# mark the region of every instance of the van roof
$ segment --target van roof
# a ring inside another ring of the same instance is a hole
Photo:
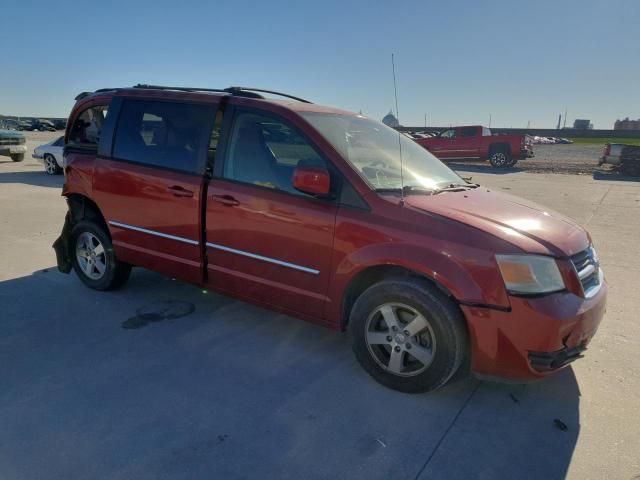
[[[202,96],[228,96],[244,98],[274,103],[298,112],[330,113],[344,115],[355,115],[354,113],[330,107],[321,106],[296,96],[272,90],[247,87],[229,87],[222,89],[191,87],[179,87],[139,84],[132,87],[116,88],[104,88],[91,92],[83,92],[76,96],[76,102],[92,96],[146,96],[145,93],[153,95],[161,93],[165,96],[175,94],[182,98],[193,95]],[[263,93],[282,97],[281,99],[265,97]]]

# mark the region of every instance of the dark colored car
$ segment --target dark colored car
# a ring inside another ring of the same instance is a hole
[[[53,123],[47,120],[41,119],[35,119],[28,121],[24,122],[19,128],[20,130],[37,131],[56,131],[56,128]]]
[[[67,121],[64,119],[57,119],[52,121],[53,126],[57,129],[55,130],[64,130],[66,129]]]
[[[493,135],[490,129],[480,126],[463,126],[448,129],[433,137],[416,139],[416,142],[428,150],[440,159],[472,159],[489,160],[492,166],[499,168],[514,166],[519,159],[526,159],[534,156],[533,150],[525,135]]]
[[[599,161],[599,165],[606,164],[612,165],[619,170],[622,174],[632,176],[640,176],[640,146],[636,145],[616,144],[607,143],[605,146],[601,157]]]
[[[607,287],[588,233],[567,217],[525,200],[467,182],[414,141],[372,119],[281,94],[286,100],[265,99],[256,89],[233,88],[216,90],[138,85],[133,88],[103,90],[79,96],[71,113],[65,139],[65,186],[69,209],[61,236],[54,244],[61,272],[73,270],[86,285],[99,291],[119,287],[128,279],[132,266],[139,266],[338,330],[349,330],[355,355],[366,371],[383,385],[409,393],[440,388],[460,369],[480,375],[524,381],[543,377],[581,356],[604,315]]]

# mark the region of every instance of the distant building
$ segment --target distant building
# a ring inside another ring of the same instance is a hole
[[[576,119],[574,122],[574,129],[585,130],[589,129],[593,129],[593,124],[587,119]]]
[[[392,111],[390,109],[390,112],[382,119],[382,123],[390,127],[399,127],[400,125],[397,118],[394,116]]]
[[[614,130],[629,130],[640,131],[640,119],[636,120],[631,120],[627,117],[622,120],[616,120],[614,126]]]

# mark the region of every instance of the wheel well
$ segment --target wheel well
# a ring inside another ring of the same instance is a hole
[[[502,150],[509,152],[509,145],[505,143],[495,143],[490,145],[489,150],[489,154],[491,154],[497,151],[504,151]]]
[[[81,220],[85,219],[94,221],[100,224],[109,235],[109,230],[105,219],[97,205],[91,199],[79,194],[72,194],[67,197],[69,207],[72,217],[73,223],[76,223]]]
[[[403,267],[395,265],[379,265],[366,268],[357,274],[349,283],[343,296],[342,311],[342,328],[345,329],[348,323],[351,310],[357,299],[365,290],[374,284],[384,279],[392,277],[400,278],[404,277],[408,277],[421,280],[428,284],[437,288],[455,301],[455,297],[442,285],[433,279],[413,270]]]

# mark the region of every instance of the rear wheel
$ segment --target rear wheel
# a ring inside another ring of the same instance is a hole
[[[59,166],[54,156],[50,154],[45,154],[43,160],[44,164],[45,172],[50,175],[55,175],[60,174],[62,170]]]
[[[12,153],[11,158],[14,162],[22,162],[24,159],[24,154],[13,154]]]
[[[496,168],[503,168],[508,167],[514,164],[511,153],[507,148],[501,147],[497,147],[492,149],[489,156],[489,160],[492,166]]]
[[[367,289],[357,300],[351,313],[349,326],[353,350],[360,364],[378,382],[392,389],[412,393],[434,390],[444,385],[457,371],[467,356],[468,348],[468,338],[463,318],[455,303],[427,283],[412,279],[397,278],[382,281]]]
[[[72,264],[75,271],[81,281],[91,288],[98,290],[109,290],[118,288],[126,282],[131,272],[131,266],[117,260],[110,237],[101,225],[87,220],[82,220],[75,225],[72,230],[70,243]]]

